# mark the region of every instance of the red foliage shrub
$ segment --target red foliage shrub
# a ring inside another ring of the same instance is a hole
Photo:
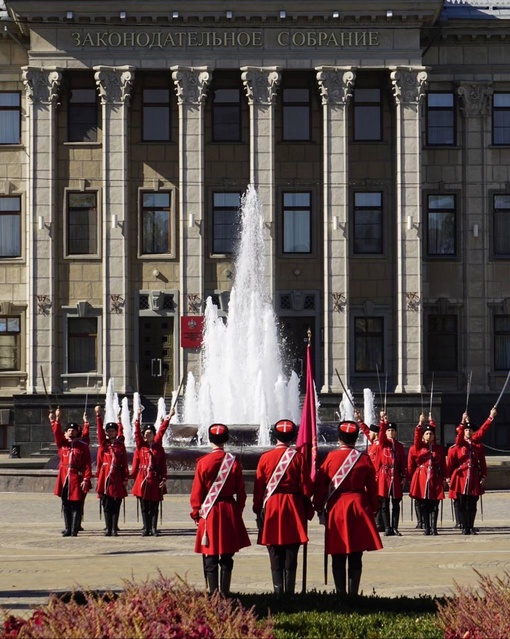
[[[126,582],[124,591],[117,597],[110,593],[100,597],[93,593],[84,593],[85,603],[81,604],[74,599],[67,604],[56,596],[52,597],[46,607],[35,612],[30,619],[24,620],[10,616],[6,617],[0,639],[110,639],[194,639],[239,638],[274,639],[271,621],[258,621],[253,610],[246,610],[239,603],[218,594],[209,596],[175,579],[168,579],[160,575],[158,579],[141,583]]]
[[[444,604],[438,603],[438,625],[444,632],[445,639],[510,639],[510,575],[506,570],[502,578],[484,576],[477,572],[479,583],[478,588],[456,586],[453,597],[448,599]]]

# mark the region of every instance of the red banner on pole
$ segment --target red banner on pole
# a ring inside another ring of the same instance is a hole
[[[317,469],[317,430],[316,407],[316,394],[313,373],[311,350],[310,343],[307,347],[306,370],[306,388],[305,397],[299,429],[296,445],[296,447],[304,456],[310,471],[311,480],[314,481]]]

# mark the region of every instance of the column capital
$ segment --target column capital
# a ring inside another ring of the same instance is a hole
[[[280,67],[256,67],[246,66],[241,68],[241,75],[248,101],[250,105],[256,104],[265,105],[269,105],[274,104],[276,96],[276,90],[281,80]]]
[[[95,72],[94,76],[98,89],[102,104],[127,104],[130,98],[134,77],[134,73],[135,67],[129,66],[112,67],[103,65],[93,67]]]
[[[316,76],[319,86],[323,105],[330,104],[336,104],[345,105],[350,98],[352,98],[356,73],[355,68],[347,67],[321,66],[323,67],[316,67]]]
[[[483,82],[460,82],[457,88],[457,93],[459,97],[459,107],[462,114],[466,117],[479,117],[488,115],[492,96],[494,91],[491,83]]]
[[[62,76],[60,68],[43,68],[26,66],[22,68],[22,79],[28,99],[34,104],[51,104],[55,105],[58,101]]]
[[[201,105],[205,102],[207,88],[212,78],[212,73],[210,67],[195,67],[173,66],[171,69],[179,106],[184,104]]]
[[[390,67],[391,72],[390,76],[392,84],[392,89],[396,104],[418,104],[424,94],[428,76],[426,67]]]

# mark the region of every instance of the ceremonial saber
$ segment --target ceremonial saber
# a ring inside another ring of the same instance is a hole
[[[42,364],[40,367],[40,371],[44,390],[47,401],[48,402],[49,410],[51,413],[53,411],[47,389],[44,376]]]
[[[351,398],[339,374],[337,369],[335,367],[335,372],[339,380],[343,390],[349,400],[349,401],[354,409],[356,408],[355,404]]]
[[[467,414],[471,386],[472,380],[472,369],[468,378],[467,387],[466,406],[465,411]]]
[[[384,411],[386,414],[387,402],[387,390],[388,378],[388,374],[386,371],[385,379],[385,383],[384,402]]]
[[[494,406],[496,409],[505,391],[509,381],[510,377],[510,371],[509,371],[503,387],[497,400]]]
[[[434,372],[432,372],[431,392],[430,393],[429,413],[430,416],[432,412],[433,395],[434,385]]]
[[[380,401],[382,404],[382,398],[383,400],[381,385],[380,376],[378,366],[376,363],[376,368],[378,383],[380,397]]]
[[[85,403],[84,412],[86,415],[88,400],[89,380],[89,375],[88,373],[87,378],[86,392]]]
[[[183,386],[184,380],[184,375],[181,380],[180,384],[178,388],[177,393],[173,402],[172,403],[170,410],[170,413],[175,409],[179,396]]]

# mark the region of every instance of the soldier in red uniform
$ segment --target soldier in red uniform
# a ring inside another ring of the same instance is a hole
[[[425,415],[421,413],[419,424],[415,427],[414,444],[414,453],[408,457],[408,470],[410,481],[410,496],[418,502],[424,527],[424,535],[438,535],[437,524],[439,508],[439,502],[444,499],[444,482],[446,478],[446,464],[444,448],[436,443],[435,426],[431,419],[425,427]]]
[[[388,422],[386,414],[381,410],[381,419],[379,437],[377,468],[377,476],[378,492],[382,517],[385,530],[385,536],[401,535],[398,529],[400,516],[400,506],[403,494],[403,484],[405,480],[407,471],[407,462],[404,447],[397,439],[397,424],[393,422]],[[391,503],[391,514],[390,511],[390,501]]]
[[[155,426],[151,424],[141,427],[141,411],[140,409],[135,423],[134,434],[136,448],[134,453],[131,474],[134,481],[132,492],[139,500],[143,523],[142,536],[159,536],[159,532],[157,527],[159,506],[166,491],[167,469],[166,454],[161,442],[170,422],[171,415],[167,416],[161,424],[157,433]]]
[[[463,535],[477,534],[474,527],[479,497],[484,493],[484,484],[487,474],[487,467],[484,450],[480,441],[489,428],[497,414],[495,406],[490,412],[489,416],[479,430],[472,424],[467,413],[463,414],[461,425],[459,426],[455,446],[449,451],[447,467],[447,472],[449,479],[450,497],[455,496],[458,500],[459,514]]]
[[[222,424],[212,424],[208,430],[212,451],[198,460],[190,497],[191,517],[198,525],[194,551],[203,555],[204,571],[210,594],[219,589],[223,595],[229,595],[233,563],[233,556],[240,549],[251,545],[242,517],[246,501],[245,484],[239,459],[234,455],[225,452],[224,447],[229,437],[228,427]],[[220,566],[220,576],[218,576],[218,566]]]
[[[313,501],[315,510],[319,513],[319,517],[326,527],[325,534],[325,552],[332,555],[333,576],[337,592],[346,593],[346,562],[348,558],[348,593],[355,596],[358,592],[362,569],[362,552],[383,548],[375,523],[374,515],[378,507],[378,499],[374,468],[367,454],[354,449],[359,430],[355,422],[347,421],[341,423],[338,428],[340,449],[329,453],[319,470],[317,476]]]
[[[380,464],[378,452],[379,448],[379,441],[378,436],[380,429],[380,424],[371,424],[368,426],[363,420],[359,410],[355,410],[355,417],[361,430],[370,442],[366,451],[372,462],[376,471],[376,478]],[[382,516],[381,508],[379,507],[377,511],[376,520],[377,528],[379,532],[384,532],[385,528]]]
[[[273,433],[278,443],[274,449],[263,454],[259,459],[254,487],[254,495],[253,510],[257,516],[257,522],[259,529],[258,544],[267,546],[270,559],[272,577],[275,594],[294,594],[296,578],[297,560],[300,545],[308,542],[307,529],[307,519],[312,517],[314,512],[310,500],[312,489],[309,474],[306,470],[303,456],[289,445],[297,436],[297,426],[291,420],[280,420],[274,426]]]
[[[98,480],[96,490],[102,504],[105,521],[105,536],[117,536],[119,515],[122,501],[127,495],[127,485],[129,477],[129,472],[126,449],[124,443],[122,433],[122,425],[109,421],[104,429],[100,406],[95,406],[98,443],[97,459],[96,463]]]
[[[62,433],[60,418],[60,409],[57,408],[56,412],[50,412],[49,416],[50,422],[60,459],[58,474],[54,494],[61,497],[65,525],[65,529],[62,533],[63,536],[77,536],[80,527],[85,496],[90,489],[92,473],[90,452],[87,444],[79,440],[79,426],[75,423],[69,423],[66,429]]]

